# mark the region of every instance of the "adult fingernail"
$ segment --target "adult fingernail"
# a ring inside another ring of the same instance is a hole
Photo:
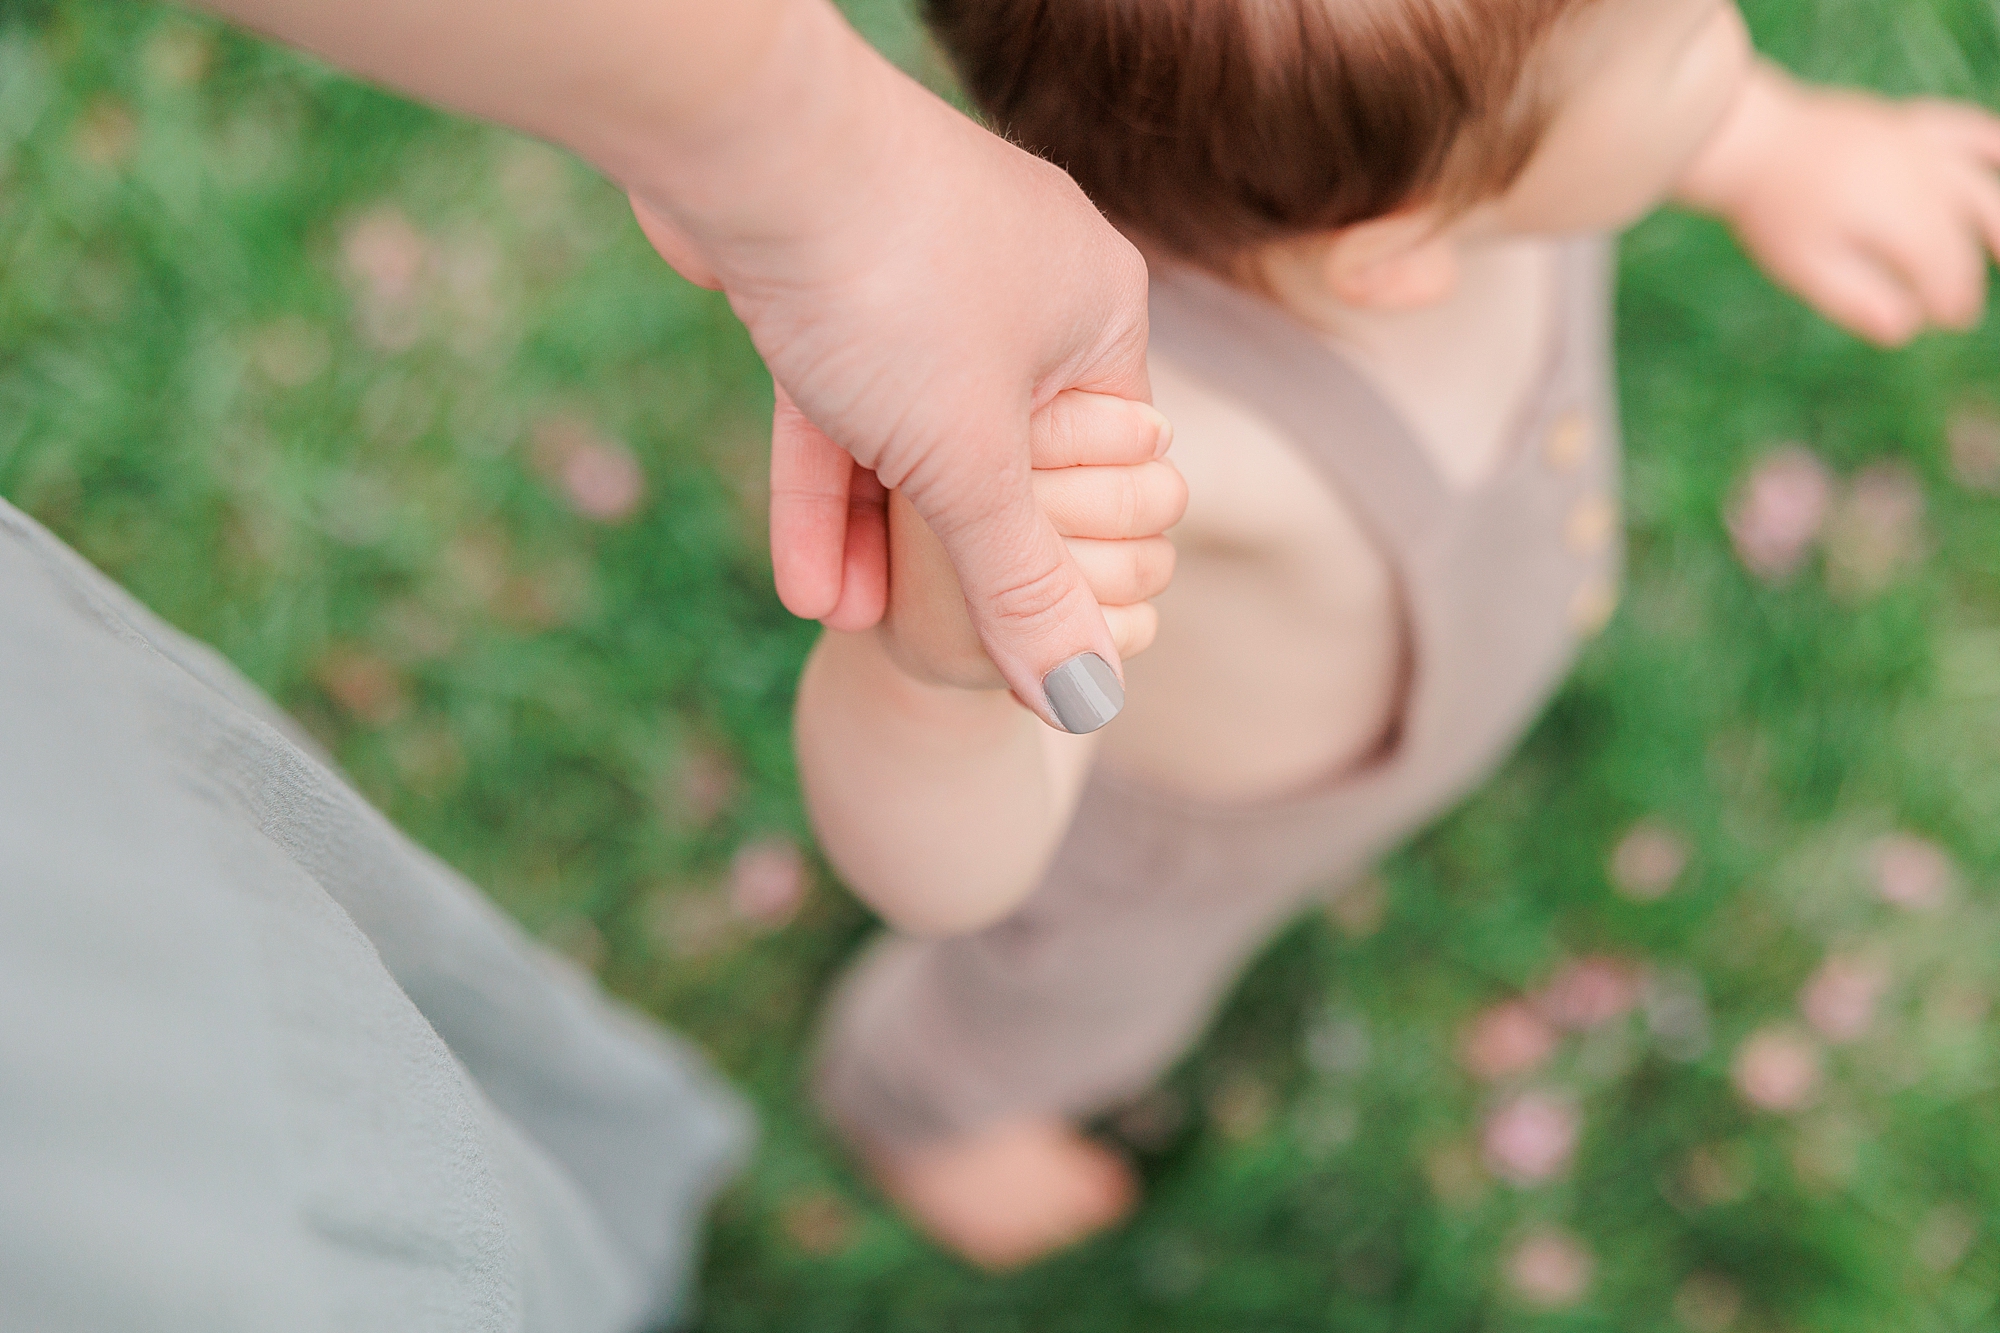
[[[1117,716],[1124,704],[1124,690],[1115,672],[1101,656],[1087,652],[1073,657],[1048,673],[1043,683],[1051,707],[1063,728],[1072,734],[1087,734],[1100,728]]]

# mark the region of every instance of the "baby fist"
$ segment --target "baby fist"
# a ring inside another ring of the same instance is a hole
[[[1035,497],[1099,604],[1122,660],[1151,645],[1158,621],[1149,600],[1167,587],[1175,554],[1164,533],[1180,519],[1186,503],[1186,484],[1165,457],[1172,428],[1148,406],[1110,396],[1069,390],[1035,417],[1031,456]],[[974,631],[958,581],[941,543],[900,493],[891,493],[889,507],[889,606],[879,630],[889,655],[905,673],[921,681],[970,689],[1006,688]]]

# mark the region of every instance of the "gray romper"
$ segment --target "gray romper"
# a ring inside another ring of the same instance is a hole
[[[1144,1090],[1195,1040],[1248,958],[1316,893],[1340,886],[1464,796],[1506,757],[1566,673],[1579,643],[1609,618],[1618,572],[1616,415],[1610,373],[1608,245],[1591,238],[1561,245],[1559,312],[1541,383],[1496,474],[1472,490],[1455,490],[1436,473],[1407,426],[1353,367],[1273,305],[1198,274],[1155,278],[1151,309],[1153,346],[1178,367],[1248,405],[1283,431],[1362,516],[1396,571],[1408,613],[1412,665],[1404,715],[1380,759],[1291,798],[1237,807],[1199,802],[1136,786],[1098,767],[1042,885],[1011,918],[973,935],[934,942],[889,936],[863,956],[839,988],[825,1029],[817,1088],[827,1112],[848,1134],[881,1145],[918,1143],[1028,1114],[1086,1118]]]
[[[214,653],[166,626],[18,511],[0,500],[0,1333],[129,1329],[158,1333],[639,1333],[680,1308],[706,1203],[746,1150],[748,1113],[688,1047],[611,1003],[574,968],[541,949],[451,870],[403,838],[322,762],[310,740]]]

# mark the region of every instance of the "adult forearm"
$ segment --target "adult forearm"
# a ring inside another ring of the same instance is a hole
[[[811,657],[799,688],[796,735],[801,780],[822,848],[851,887],[892,924],[912,933],[940,935],[974,930],[1010,912],[1034,888],[1069,821],[1092,748],[1089,738],[1057,735],[1000,692],[975,692],[916,683],[892,664],[874,633],[826,634]]]
[[[809,166],[836,135],[848,134],[879,108],[882,87],[902,80],[821,0],[399,0],[191,0],[198,5],[371,81],[437,105],[516,128],[574,150],[621,184],[665,206],[686,197],[712,209],[733,202],[738,221],[761,209],[779,226],[797,225],[798,194],[811,185]]]
[[[558,6],[543,0],[286,0],[196,0],[204,7],[289,45],[308,50],[357,75],[435,103],[580,146],[623,124],[665,127],[689,120],[742,84],[770,51],[782,19],[803,0],[569,0]]]

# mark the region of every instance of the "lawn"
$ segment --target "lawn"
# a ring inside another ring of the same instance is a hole
[[[762,440],[770,387],[728,309],[654,260],[614,190],[551,149],[420,110],[171,9],[105,0],[0,0],[0,489],[175,623],[215,644],[313,729],[374,801],[617,992],[698,1038],[759,1105],[761,1152],[716,1213],[699,1327],[724,1331],[1614,1330],[1906,1333],[2000,1327],[2000,1017],[2000,330],[1926,339],[1893,356],[1861,347],[1765,284],[1712,224],[1662,215],[1628,239],[1619,311],[1632,572],[1623,609],[1505,772],[1363,888],[1275,944],[1168,1086],[1106,1125],[1143,1163],[1150,1198],[1127,1230],[1021,1275],[989,1280],[928,1250],[856,1179],[801,1094],[817,997],[870,922],[813,856],[788,755],[787,704],[812,632],[776,605],[763,546]],[[1890,90],[2000,99],[2000,25],[1974,0],[1754,0],[1750,15],[1764,48],[1803,73]],[[891,54],[940,79],[900,4],[871,0],[856,18]]]

